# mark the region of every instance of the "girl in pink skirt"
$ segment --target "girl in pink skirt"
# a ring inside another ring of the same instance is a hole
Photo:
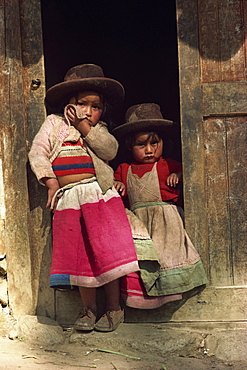
[[[101,331],[113,331],[124,319],[124,313],[120,306],[120,297],[119,278],[139,269],[129,223],[120,197],[113,185],[113,169],[106,163],[115,157],[118,149],[118,144],[116,140],[108,131],[106,122],[100,121],[108,106],[116,107],[124,99],[124,90],[122,85],[115,80],[104,77],[101,67],[91,64],[83,64],[72,68],[66,73],[64,81],[51,87],[46,94],[46,101],[52,108],[63,109],[63,114],[49,114],[34,139],[29,156],[31,167],[40,183],[48,187],[48,197],[47,206],[53,210],[54,214],[52,227],[53,237],[53,247],[50,280],[50,286],[54,288],[74,286],[78,286],[82,300],[84,306],[75,324],[75,329],[79,330],[88,331],[95,329]],[[106,312],[97,322],[96,288],[104,285],[106,294]]]

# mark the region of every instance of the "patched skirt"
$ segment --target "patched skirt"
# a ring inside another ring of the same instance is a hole
[[[176,205],[164,202],[144,202],[132,207],[132,212],[127,212],[132,229],[132,233],[135,243],[139,262],[140,272],[135,272],[126,276],[122,279],[121,288],[122,295],[124,300],[128,306],[136,308],[155,308],[159,307],[165,303],[176,300],[182,299],[182,293],[192,290],[193,288],[205,285],[207,281],[206,275],[199,255],[189,238],[184,228],[183,221]]]

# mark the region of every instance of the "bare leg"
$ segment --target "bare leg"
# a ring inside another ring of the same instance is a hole
[[[119,279],[117,279],[105,285],[106,301],[106,310],[109,311],[117,311],[121,309],[120,304],[120,292]]]
[[[96,298],[96,288],[93,288],[79,287],[79,290],[82,300],[84,306],[91,309],[95,314],[97,313]]]
[[[119,278],[105,285],[106,299],[107,300],[106,307],[106,312],[99,320],[95,325],[93,329],[99,330],[97,331],[107,332],[115,330],[124,320],[124,312],[121,308],[120,303],[120,293]]]
[[[96,319],[97,312],[96,301],[96,288],[91,288],[79,287],[79,291],[82,299],[83,306],[84,306],[82,310],[80,311],[79,316],[75,323],[74,327],[76,330],[83,331],[90,331],[94,329],[94,327]]]

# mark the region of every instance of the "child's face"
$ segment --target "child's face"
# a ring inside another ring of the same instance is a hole
[[[150,134],[146,132],[143,132],[135,134],[135,139],[134,143],[132,147],[132,153],[135,160],[141,163],[153,163],[157,161],[161,157],[163,148],[163,140],[156,134],[152,136],[150,136]]]
[[[102,114],[103,107],[103,103],[102,99],[98,93],[94,91],[79,91],[76,97],[71,98],[69,102],[69,103],[74,104],[80,106],[84,114],[87,116],[91,126],[95,126],[98,122],[99,121]]]

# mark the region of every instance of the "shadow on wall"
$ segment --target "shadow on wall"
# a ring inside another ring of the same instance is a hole
[[[220,62],[227,61],[236,55],[245,42],[247,24],[243,14],[247,11],[247,4],[241,0],[229,1],[220,1],[210,0],[206,2],[201,1],[197,1],[198,5],[196,8],[195,2],[187,2],[187,6],[183,6],[181,10],[179,7],[180,0],[177,7],[178,18],[177,22],[179,27],[179,31],[178,38],[184,43],[195,49],[199,50],[200,54],[203,58]],[[203,30],[203,34],[199,35],[197,33],[198,28],[199,29]],[[200,43],[198,46],[198,40],[200,37]],[[197,26],[199,21],[200,27]],[[191,22],[187,22],[189,18]]]

